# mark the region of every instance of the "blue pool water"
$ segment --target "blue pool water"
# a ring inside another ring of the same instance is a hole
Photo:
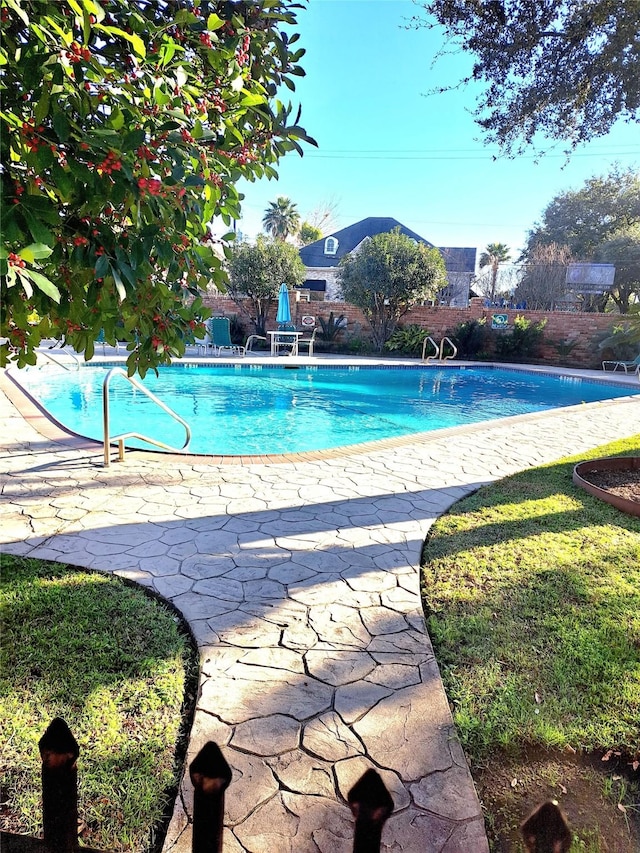
[[[209,366],[181,364],[162,369],[158,378],[148,373],[144,385],[189,423],[193,433],[189,452],[204,454],[241,455],[286,453],[325,449],[633,394],[640,394],[640,389],[578,379],[488,367],[448,368],[301,367],[297,369],[248,365]],[[19,381],[33,397],[45,407],[58,422],[74,432],[102,441],[102,384],[111,365],[85,365],[78,372],[31,369],[20,371]],[[132,389],[124,377],[112,377],[110,396],[112,434],[134,430],[179,448],[184,443],[184,430],[141,393]],[[131,446],[150,446],[131,441]]]

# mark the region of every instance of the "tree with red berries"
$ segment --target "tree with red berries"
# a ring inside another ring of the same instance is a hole
[[[201,291],[209,282],[224,290],[226,274],[211,242],[208,224],[217,216],[229,225],[241,215],[237,180],[278,176],[275,167],[284,154],[312,141],[300,126],[291,106],[277,99],[283,85],[293,90],[303,50],[296,47],[296,2],[285,0],[0,0],[0,176],[3,241],[0,249],[1,325],[0,363],[34,364],[36,348],[44,336],[60,339],[91,359],[97,337],[129,342],[128,372],[142,374],[184,353],[185,345],[203,334]]]

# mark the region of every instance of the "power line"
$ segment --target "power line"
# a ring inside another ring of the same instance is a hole
[[[333,152],[329,150],[325,153],[305,152],[305,158],[314,159],[347,160],[400,160],[413,161],[417,160],[428,161],[484,161],[489,160],[496,161],[500,159],[498,153],[480,153],[473,155],[464,154],[460,155],[449,151],[441,154],[437,151],[429,152],[363,151],[343,151],[337,150]],[[635,147],[628,151],[617,150],[588,153],[572,153],[570,158],[632,156],[640,156],[640,148]],[[567,155],[563,153],[548,153],[543,155],[528,154],[524,155],[518,155],[517,159],[537,160],[542,156],[546,159],[565,159]]]

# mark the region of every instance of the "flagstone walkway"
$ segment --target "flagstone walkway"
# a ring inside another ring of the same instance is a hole
[[[423,541],[433,521],[460,497],[497,478],[638,432],[640,400],[624,399],[441,432],[425,437],[329,454],[323,459],[292,458],[278,463],[213,464],[194,457],[171,458],[129,451],[125,462],[103,468],[101,446],[80,440],[57,441],[35,429],[43,424],[36,411],[25,421],[6,396],[16,397],[9,381],[0,376],[0,423],[4,458],[1,539],[3,551],[61,561],[128,577],[166,597],[184,614],[196,638],[201,656],[200,692],[189,749],[189,761],[207,740],[216,740],[232,768],[234,777],[226,799],[225,853],[349,853],[353,823],[345,801],[349,788],[369,766],[379,770],[397,806],[383,833],[383,850],[407,853],[483,853],[488,850],[480,806],[454,728],[420,607],[418,569]],[[190,851],[190,785],[183,784],[165,845],[165,853]]]

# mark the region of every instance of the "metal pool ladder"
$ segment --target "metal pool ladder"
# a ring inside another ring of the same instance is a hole
[[[432,337],[428,336],[423,340],[422,357],[422,361],[427,363],[434,360],[442,361],[452,359],[456,357],[458,351],[456,346],[452,340],[447,336],[443,337],[439,346]],[[434,351],[432,355],[425,357],[427,344],[432,346]],[[452,354],[448,355],[444,355],[444,348],[446,342],[452,350]]]
[[[103,382],[103,431],[104,453],[104,467],[110,467],[110,446],[112,442],[118,442],[118,461],[124,461],[125,450],[124,441],[129,438],[136,438],[166,450],[175,451],[185,450],[189,445],[191,438],[191,430],[188,424],[182,418],[159,399],[135,378],[128,375],[125,370],[119,367],[114,367],[108,373]],[[134,387],[143,393],[164,411],[185,427],[186,439],[184,444],[180,449],[136,432],[128,432],[112,436],[110,434],[109,389],[110,381],[115,374],[123,377]]]

